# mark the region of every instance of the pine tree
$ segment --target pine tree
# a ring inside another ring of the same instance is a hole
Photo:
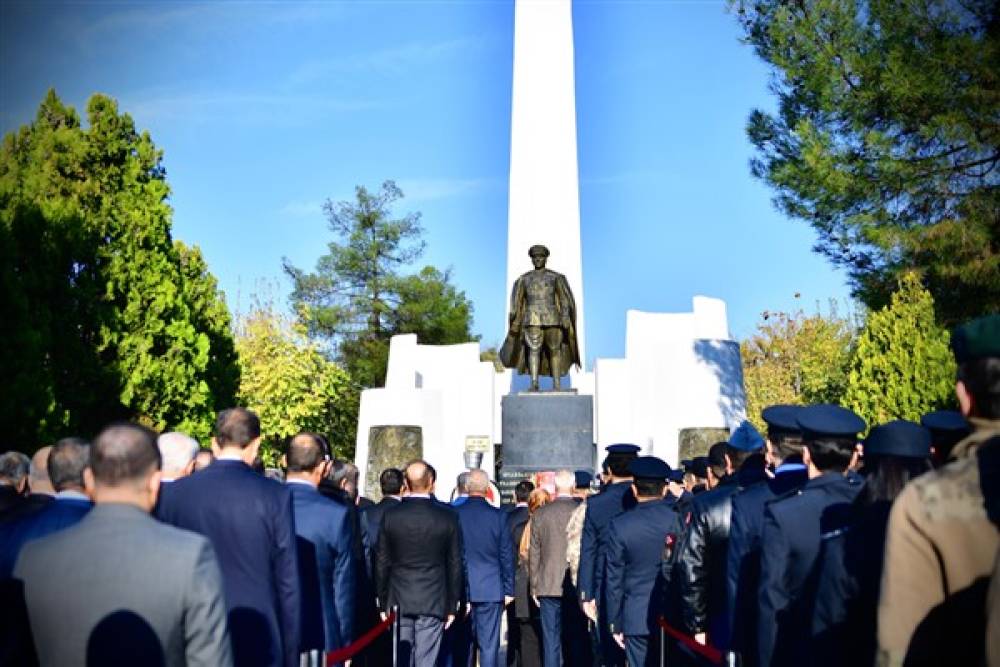
[[[900,281],[898,289],[892,296],[890,305],[869,315],[852,359],[843,403],[857,412],[872,426],[896,419],[918,420],[926,412],[951,405],[956,368],[949,347],[949,333],[935,323],[933,299],[914,274],[908,274]]]

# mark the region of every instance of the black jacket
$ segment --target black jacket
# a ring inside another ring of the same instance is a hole
[[[508,527],[511,533],[514,562],[516,566],[515,573],[515,596],[514,611],[517,618],[526,619],[538,614],[531,612],[536,609],[529,599],[528,573],[527,562],[519,558],[519,548],[522,537],[529,518],[529,512],[527,507],[518,507],[508,513]]]
[[[375,550],[377,545],[382,518],[386,510],[399,504],[400,500],[396,498],[385,496],[377,503],[360,509],[360,521],[366,566],[369,577],[373,576],[374,568]]]
[[[386,611],[397,604],[402,615],[431,616],[443,619],[449,615],[457,613],[463,596],[464,576],[460,527],[455,513],[438,505],[433,500],[422,498],[408,498],[385,512],[376,549],[375,579],[379,605]]]
[[[726,614],[727,556],[732,504],[731,498],[742,489],[765,479],[766,475],[760,466],[743,467],[737,474],[724,478],[716,488],[696,496],[691,505],[691,517],[682,541],[672,577],[672,583],[677,586],[680,602],[680,620],[685,631],[691,635],[707,631],[713,644],[719,646],[728,645]]]

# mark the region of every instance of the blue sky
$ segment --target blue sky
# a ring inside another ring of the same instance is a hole
[[[453,270],[453,279],[475,303],[475,330],[487,345],[503,339],[513,13],[513,2],[214,2],[5,2],[0,4],[0,130],[7,132],[30,120],[49,86],[80,111],[94,91],[112,95],[165,152],[176,238],[201,246],[233,309],[246,308],[254,292],[282,300],[290,287],[281,272],[281,259],[311,268],[330,238],[320,207],[324,200],[350,198],[357,183],[373,188],[393,178],[407,195],[399,211],[422,211],[428,247],[422,262]],[[616,1],[575,3],[574,16],[583,257],[588,359],[624,354],[626,309],[687,311],[695,293],[726,299],[734,336],[751,334],[763,310],[806,309],[848,296],[844,276],[809,250],[816,237],[806,225],[775,212],[767,187],[749,176],[745,119],[753,107],[772,108],[767,69],[739,39],[736,22],[722,2]]]

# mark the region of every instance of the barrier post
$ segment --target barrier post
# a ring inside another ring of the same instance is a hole
[[[392,631],[392,663],[393,667],[398,667],[399,663],[400,624],[399,607],[397,605],[392,607],[391,613],[393,614]]]
[[[734,651],[728,651],[725,655],[725,663],[726,667],[740,667],[742,662],[738,653]]]
[[[666,636],[663,627],[658,624],[659,640],[659,667],[666,667]]]

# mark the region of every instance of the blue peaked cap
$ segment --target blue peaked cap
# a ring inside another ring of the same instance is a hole
[[[803,408],[801,405],[773,405],[765,408],[761,413],[761,417],[767,423],[769,431],[783,431],[797,433],[801,430],[797,422],[797,418]]]
[[[830,404],[822,404],[804,407],[796,419],[806,441],[825,438],[855,438],[868,427],[866,422],[854,412],[846,408]]]
[[[930,457],[931,435],[927,429],[915,423],[904,420],[897,420],[874,427],[864,441],[864,454],[921,458]]]
[[[640,456],[631,462],[629,470],[633,477],[638,478],[665,481],[671,472],[670,466],[663,460],[653,456]]]
[[[921,425],[932,431],[943,432],[954,432],[958,433],[971,431],[971,426],[960,412],[948,410],[940,410],[928,413],[922,416],[920,421]]]
[[[764,448],[764,439],[754,426],[749,421],[745,420],[731,433],[728,443],[731,447],[741,451],[755,451]]]

